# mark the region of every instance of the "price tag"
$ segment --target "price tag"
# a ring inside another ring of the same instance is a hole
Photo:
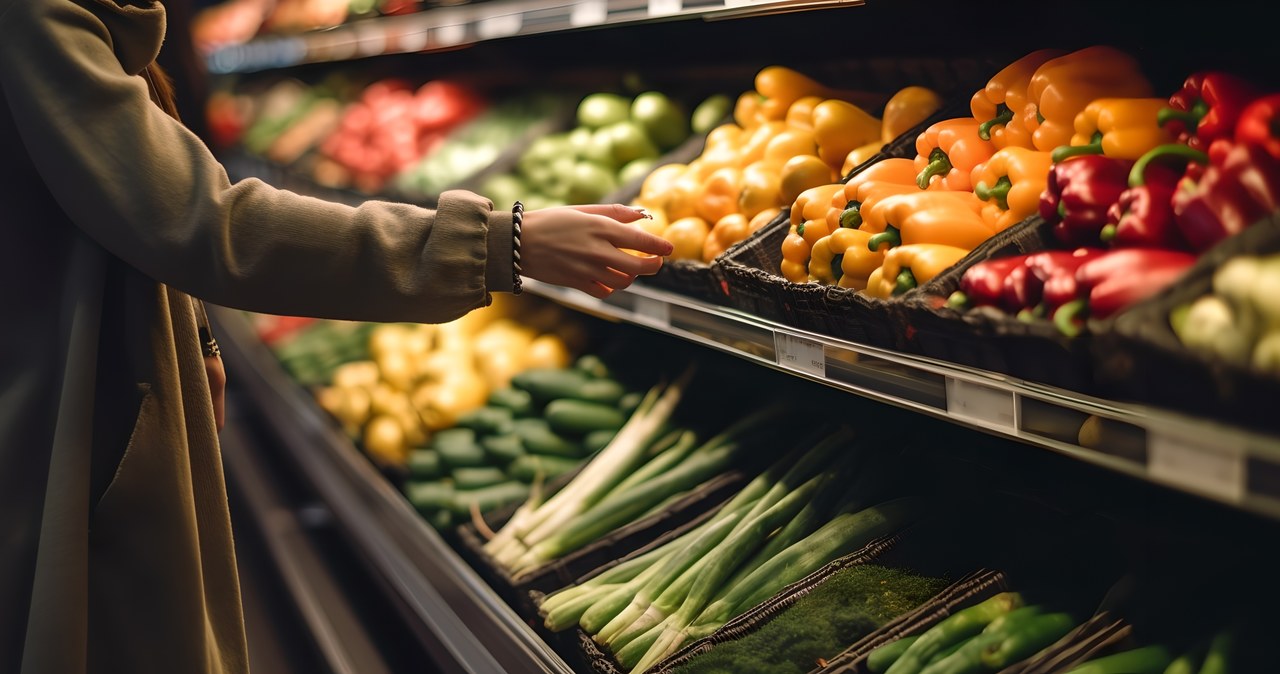
[[[948,377],[946,381],[946,391],[947,411],[951,415],[991,427],[1011,430],[1016,429],[1015,412],[1015,401],[1013,393],[985,385]]]
[[[570,24],[574,27],[591,26],[603,23],[607,18],[607,5],[605,0],[584,0],[573,4],[570,15]]]
[[[1162,431],[1148,430],[1148,468],[1150,476],[1154,479],[1233,502],[1240,502],[1246,494],[1246,476],[1245,453],[1243,447],[1227,439],[1203,442]]]
[[[820,377],[825,377],[825,356],[823,343],[783,332],[774,332],[776,362],[779,366]]]
[[[651,16],[665,16],[679,13],[683,10],[682,0],[649,0],[648,5],[648,14]]]
[[[466,40],[466,24],[460,23],[437,26],[434,32],[434,37],[441,47],[449,47],[461,44]]]
[[[518,34],[521,30],[523,14],[519,12],[494,15],[482,18],[477,25],[477,33],[481,39],[494,39]]]
[[[643,318],[662,327],[670,326],[670,307],[668,303],[651,298],[637,295],[634,302],[633,311],[636,316]]]

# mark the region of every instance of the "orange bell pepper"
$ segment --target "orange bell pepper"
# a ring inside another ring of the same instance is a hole
[[[816,241],[812,247],[808,267],[809,277],[817,282],[830,285],[840,280],[844,274],[842,265],[844,256],[849,249],[856,248],[859,241],[865,249],[867,234],[853,229],[838,229]]]
[[[1160,111],[1169,105],[1166,99],[1159,98],[1103,98],[1092,101],[1074,119],[1075,132],[1069,145],[1060,146],[1053,151],[1054,162],[1060,162],[1070,157],[1086,154],[1101,154],[1113,158],[1135,161],[1148,151],[1160,145],[1173,142],[1175,138],[1174,134],[1160,125],[1158,119]]]
[[[1049,171],[1053,164],[1051,153],[1016,147],[1006,147],[993,155],[978,171],[978,182],[973,193],[986,204],[982,211],[983,218],[996,232],[1001,231],[1039,211],[1040,197],[1047,187]]]
[[[984,203],[971,192],[929,191],[886,196],[870,209],[864,209],[861,229],[873,234],[867,245],[871,250],[923,243],[945,244],[971,249],[992,236],[996,231],[979,215]]]
[[[793,282],[805,282],[808,278],[808,266],[811,249],[815,242],[831,233],[826,217],[832,195],[844,187],[840,182],[807,189],[801,193],[792,205],[790,213],[790,230],[781,247],[783,259],[780,265],[780,270],[784,277]]]
[[[811,246],[797,230],[795,226],[791,227],[781,246],[782,259],[779,270],[783,277],[792,283],[805,283],[808,279],[808,262],[810,254]]]
[[[833,228],[860,228],[863,222],[862,213],[870,211],[881,199],[893,195],[919,193],[919,189],[914,183],[906,184],[874,181],[870,182],[862,182],[852,194],[849,200],[837,206],[833,199],[833,206],[828,212],[828,220]],[[835,196],[839,197],[850,194],[847,188]]]
[[[1046,61],[1033,75],[1027,89],[1028,100],[1022,114],[1023,125],[1031,134],[1034,148],[1043,151],[1051,151],[1062,145],[1069,144],[1074,131],[1074,118],[1093,100],[1110,97],[1150,97],[1153,93],[1152,86],[1142,72],[1137,60],[1121,50],[1107,46],[1093,46]]]
[[[917,155],[914,160],[914,165],[918,172],[917,185],[922,189],[938,189],[968,191],[972,189],[971,172],[980,164],[985,161],[994,153],[995,149],[991,142],[980,138],[978,134],[980,122],[971,118],[957,118],[937,122],[929,127],[916,138]]]
[[[827,97],[830,92],[829,88],[798,71],[781,65],[772,65],[759,70],[754,79],[755,90],[763,99],[760,103],[759,111],[765,120],[784,120],[789,107],[798,100],[807,96],[818,96]]]
[[[818,147],[818,156],[835,170],[839,170],[850,152],[881,138],[881,121],[858,106],[840,99],[828,99],[815,106],[812,113],[814,137]]]
[[[858,228],[861,224],[860,210],[864,206],[863,201],[870,195],[870,191],[863,194],[862,190],[865,185],[873,184],[880,188],[887,185],[899,186],[901,194],[919,188],[915,186],[917,172],[911,159],[903,158],[888,158],[880,161],[868,167],[845,183],[842,191],[833,194],[828,220],[832,228],[843,227]]]
[[[881,143],[888,143],[922,123],[942,107],[942,99],[934,90],[919,86],[907,86],[895,93],[886,103],[882,112]]]
[[[813,220],[826,220],[827,211],[834,195],[844,189],[845,185],[841,183],[830,183],[810,188],[800,193],[791,206],[791,225],[798,225],[803,222]]]
[[[895,247],[886,254],[883,265],[870,274],[864,293],[872,297],[887,299],[899,295],[928,282],[958,262],[970,253],[970,249],[943,244],[913,244]]]
[[[1031,135],[1022,122],[1020,113],[1025,109],[1027,101],[1027,88],[1034,73],[1042,64],[1065,53],[1061,50],[1044,49],[1032,52],[1011,63],[993,76],[984,87],[973,95],[970,106],[973,117],[980,122],[979,137],[992,142],[996,149],[1013,146],[1032,148]]]

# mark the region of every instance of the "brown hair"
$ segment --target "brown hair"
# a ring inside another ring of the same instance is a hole
[[[171,78],[158,62],[154,61],[145,68],[143,73],[148,82],[154,98],[158,106],[165,112],[177,120],[182,121],[176,105],[176,91]]]

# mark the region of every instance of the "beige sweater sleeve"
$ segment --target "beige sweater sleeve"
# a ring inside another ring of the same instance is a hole
[[[234,183],[200,140],[150,102],[145,80],[124,70],[111,42],[122,38],[119,30],[107,30],[112,0],[25,0],[0,4],[0,85],[26,146],[5,151],[29,152],[45,183],[76,227],[115,255],[162,283],[217,304],[263,312],[359,320],[441,322],[490,303],[490,292],[511,291],[511,215],[480,196],[459,190],[443,194],[436,210],[375,200],[354,208],[280,190],[252,178]]]

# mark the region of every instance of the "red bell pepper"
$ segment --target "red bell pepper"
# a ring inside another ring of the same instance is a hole
[[[1055,238],[1069,246],[1097,245],[1101,231],[1108,222],[1108,210],[1128,187],[1128,181],[1133,162],[1097,154],[1080,156],[1055,164],[1050,171],[1046,189],[1041,195],[1040,215],[1052,225]]]
[[[961,277],[958,288],[948,299],[948,306],[960,310],[975,307],[1001,305],[1006,279],[1013,270],[1024,263],[1026,255],[1013,255],[1015,256],[985,260],[970,267]]]
[[[1029,283],[1035,287],[1034,293],[1040,297],[1039,305],[1036,309],[1036,314],[1048,316],[1053,314],[1058,308],[1077,297],[1076,273],[1081,266],[1105,253],[1104,249],[1083,247],[1072,251],[1059,250],[1047,251],[1031,255],[1026,263],[1029,273]]]
[[[1186,79],[1181,89],[1170,97],[1168,106],[1157,115],[1159,124],[1175,133],[1178,141],[1195,149],[1206,151],[1215,140],[1231,138],[1236,131],[1237,123],[1246,106],[1261,96],[1263,92],[1252,83],[1231,73],[1209,71],[1193,73]]]
[[[1219,140],[1210,151],[1212,161],[1202,169],[1192,166],[1179,182],[1173,200],[1175,220],[1182,235],[1194,251],[1204,251],[1230,236],[1240,232],[1280,207],[1280,160],[1268,152],[1265,145],[1253,143],[1233,143]]]
[[[1053,315],[1053,321],[1065,335],[1074,336],[1080,332],[1085,314],[1092,318],[1105,319],[1130,306],[1157,293],[1180,277],[1196,260],[1196,255],[1182,251],[1130,248],[1109,251],[1080,265],[1076,272],[1077,298],[1062,305]]]
[[[1243,144],[1251,144],[1261,147],[1272,157],[1280,159],[1280,94],[1274,94],[1257,99],[1242,112],[1235,128],[1235,142]]]
[[[1146,153],[1133,165],[1128,181],[1130,186],[1110,209],[1108,216],[1109,224],[1102,230],[1102,240],[1117,248],[1133,247],[1184,250],[1188,247],[1175,222],[1172,201],[1180,179],[1185,172],[1185,165],[1177,170],[1164,163],[1171,159],[1185,163],[1207,161],[1205,154],[1183,145],[1172,144],[1160,146]]]

